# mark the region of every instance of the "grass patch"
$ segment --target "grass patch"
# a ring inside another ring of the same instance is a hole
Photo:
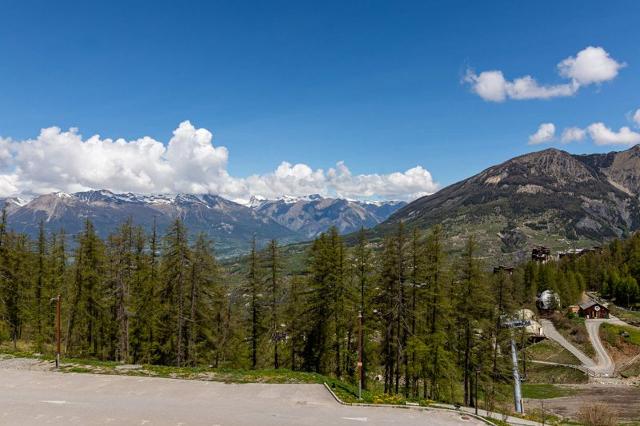
[[[568,318],[559,313],[555,313],[551,319],[558,332],[564,336],[567,340],[588,356],[592,358],[595,356],[595,351],[592,347],[586,327],[584,318],[577,317],[575,318]]]
[[[551,384],[522,384],[522,393],[524,398],[533,399],[546,399],[555,398],[573,395],[577,393],[575,390]]]
[[[640,311],[631,311],[627,310],[611,305],[610,304],[611,313],[622,320],[628,323],[633,325],[640,326]]]
[[[625,343],[640,347],[640,329],[627,326],[621,326],[608,323],[605,323],[600,326],[601,332],[600,331],[601,337],[611,345],[622,350]]]
[[[498,426],[509,426],[511,425],[507,422],[500,419],[490,418],[492,417],[482,417],[486,420]]]
[[[527,384],[571,384],[588,383],[588,376],[583,372],[575,368],[562,366],[528,363],[527,366]]]
[[[557,343],[548,339],[546,339],[531,345],[526,348],[526,354],[528,358],[533,360],[558,363],[563,364],[580,365],[579,360],[572,354]]]

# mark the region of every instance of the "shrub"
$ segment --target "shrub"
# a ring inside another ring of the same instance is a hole
[[[589,404],[583,406],[578,413],[578,418],[580,422],[586,426],[615,426],[617,423],[617,417],[605,404]]]

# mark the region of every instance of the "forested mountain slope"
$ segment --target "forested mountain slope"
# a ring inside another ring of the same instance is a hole
[[[527,255],[533,244],[543,244],[557,250],[594,245],[613,238],[626,236],[640,227],[640,205],[638,201],[640,190],[640,148],[634,147],[626,151],[605,154],[575,155],[556,149],[549,149],[520,156],[485,170],[476,175],[447,187],[432,195],[421,198],[400,209],[382,224],[375,228],[374,235],[387,235],[401,220],[409,227],[427,228],[438,223],[442,224],[447,235],[451,236],[454,247],[460,247],[465,236],[475,233],[486,257],[520,259]]]

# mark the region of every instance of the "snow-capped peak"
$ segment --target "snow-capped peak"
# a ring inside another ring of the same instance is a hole
[[[63,199],[67,198],[71,198],[73,197],[72,195],[65,192],[59,191],[58,192],[54,192],[54,195],[58,197],[59,198]]]
[[[266,198],[258,195],[253,195],[255,196],[251,196],[251,197],[247,203],[242,203],[248,207],[253,208],[259,207],[263,204],[268,201]]]
[[[296,196],[284,195],[277,198],[276,201],[281,201],[288,204],[294,204],[301,201],[316,201],[325,198],[318,194],[311,194],[304,196]]]
[[[11,197],[9,198],[5,199],[6,203],[10,203],[16,205],[16,206],[21,207],[27,204],[28,204],[29,200],[24,199],[19,197]]]

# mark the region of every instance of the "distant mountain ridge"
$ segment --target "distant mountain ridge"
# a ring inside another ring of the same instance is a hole
[[[275,200],[262,200],[254,197],[248,204],[258,212],[267,216],[288,229],[301,233],[307,238],[313,238],[334,225],[343,234],[354,232],[362,227],[369,228],[376,225],[386,219],[394,212],[407,203],[400,201],[376,202],[366,202],[335,198],[325,198],[317,194],[304,197],[285,197]]]
[[[374,234],[381,235],[388,233],[402,220],[409,227],[427,228],[440,222],[456,246],[460,246],[467,235],[475,234],[487,258],[503,259],[507,257],[518,258],[526,257],[532,244],[544,244],[556,249],[563,249],[597,244],[615,237],[621,237],[640,229],[640,147],[635,146],[627,150],[604,154],[574,155],[553,148],[520,156],[489,168],[469,178],[451,185],[433,194],[416,200],[403,207],[374,229]]]
[[[286,202],[299,210],[289,211],[285,220],[277,207],[285,200],[266,200],[245,206],[216,195],[207,194],[145,195],[130,193],[117,194],[107,190],[95,190],[70,194],[59,192],[39,196],[29,201],[14,197],[1,200],[0,205],[6,209],[9,227],[32,236],[37,235],[39,224],[43,220],[47,231],[57,231],[62,228],[71,236],[82,230],[86,219],[90,219],[94,224],[98,233],[104,237],[129,218],[149,231],[155,219],[159,231],[163,232],[178,216],[183,220],[192,235],[202,232],[214,240],[217,249],[224,254],[230,255],[246,251],[254,235],[261,245],[272,239],[277,239],[283,244],[306,240],[334,226],[344,232],[377,225],[403,204],[395,202],[371,204],[323,197],[317,195],[298,199],[288,198]]]

